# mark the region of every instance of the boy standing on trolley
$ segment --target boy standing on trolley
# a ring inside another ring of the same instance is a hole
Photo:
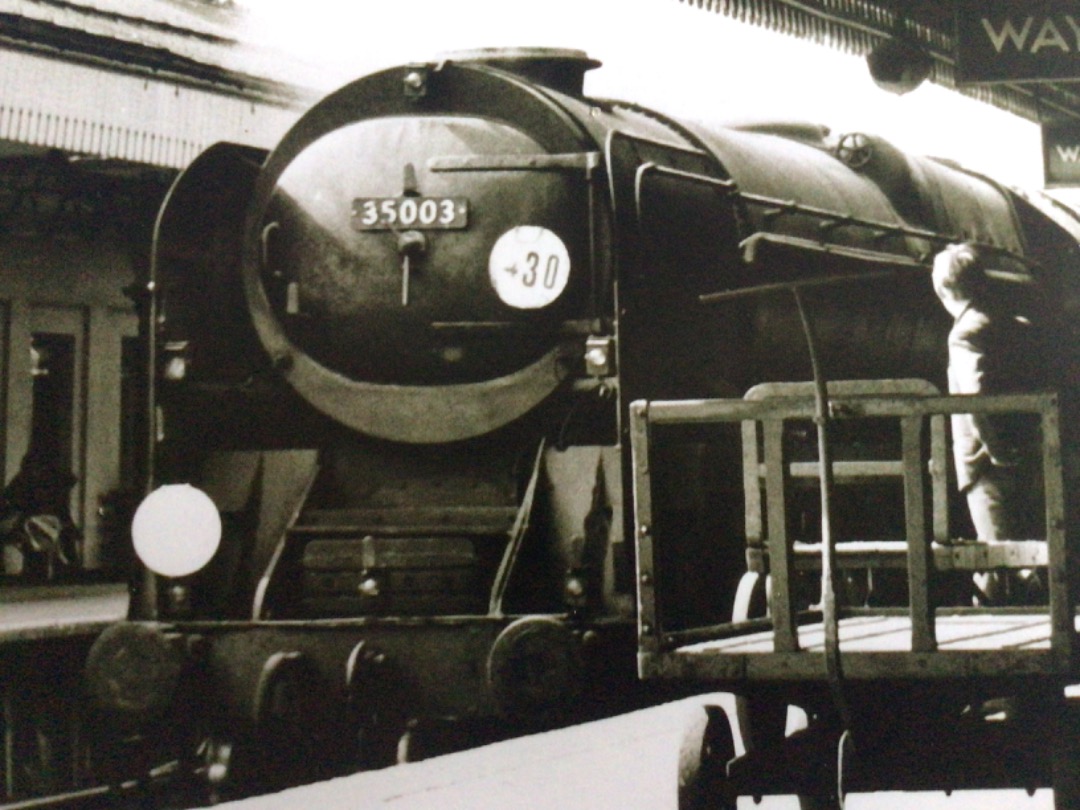
[[[948,384],[950,394],[995,394],[1028,393],[1045,388],[1048,374],[1037,328],[1026,318],[997,303],[989,293],[985,258],[975,246],[966,243],[949,245],[934,259],[932,275],[934,290],[954,321],[948,337]],[[1037,423],[1022,415],[954,414],[951,419],[953,450],[958,485],[965,498],[979,541],[1032,539],[1043,536],[1040,446]],[[1008,578],[997,572],[976,574],[977,597],[984,603],[1001,604],[1009,600],[1026,574]]]

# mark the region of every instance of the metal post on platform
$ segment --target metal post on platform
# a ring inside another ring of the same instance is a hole
[[[834,276],[768,284],[750,288],[700,295],[701,304],[717,303],[748,295],[770,294],[785,291],[792,293],[800,318],[809,353],[815,393],[815,422],[817,427],[819,476],[821,497],[822,595],[822,606],[825,640],[825,654],[826,674],[843,730],[851,730],[850,712],[843,690],[843,675],[841,663],[836,595],[835,559],[835,539],[832,534],[831,511],[831,496],[833,488],[833,469],[829,442],[828,427],[830,412],[826,379],[820,366],[812,324],[800,293],[803,288],[828,286],[879,279],[891,276],[891,271],[873,271],[854,275]]]
[[[815,413],[814,420],[817,430],[821,517],[822,570],[821,574],[826,673],[843,729],[850,730],[850,715],[842,684],[843,676],[840,648],[836,595],[835,558],[835,538],[832,531],[831,508],[833,485],[833,469],[829,436],[829,408],[827,384],[821,369],[813,329],[798,286],[793,284],[791,289],[799,314],[807,344],[813,377],[815,396]]]
[[[933,564],[930,542],[926,530],[921,449],[923,421],[921,417],[904,416],[901,420],[905,517],[908,560],[908,585],[912,626],[912,650],[916,652],[930,652],[937,649],[934,603],[930,594],[930,583]]]
[[[1056,396],[1048,396],[1040,409],[1041,428],[1043,439],[1042,463],[1043,467],[1044,507],[1049,561],[1048,572],[1049,607],[1051,626],[1051,646],[1058,665],[1064,672],[1073,668],[1076,632],[1074,615],[1075,577],[1070,566],[1067,546],[1063,464],[1058,400]]]

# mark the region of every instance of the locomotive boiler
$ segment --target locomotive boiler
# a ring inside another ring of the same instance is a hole
[[[703,294],[797,279],[887,271],[885,276],[808,296],[822,355],[832,378],[920,377],[944,386],[946,317],[934,298],[924,263],[945,240],[968,239],[999,249],[1009,276],[1053,284],[1076,259],[1076,241],[1022,198],[986,179],[939,161],[906,156],[881,139],[801,124],[704,126],[628,103],[585,97],[582,77],[599,64],[577,50],[513,49],[470,52],[385,70],[353,82],[312,107],[270,153],[225,143],[210,148],[178,178],[159,216],[145,308],[149,377],[147,491],[134,539],[151,571],[136,586],[133,616],[102,635],[88,661],[88,689],[112,734],[113,769],[144,775],[168,760],[204,774],[221,791],[264,789],[414,756],[454,740],[490,739],[627,709],[662,696],[636,682],[631,474],[625,429],[630,401],[739,395],[762,381],[809,378],[800,317],[785,298],[762,297],[705,305]],[[665,489],[663,530],[679,538],[674,576],[659,593],[674,615],[727,617],[744,564],[741,481],[735,449],[705,442],[689,428],[652,462]],[[206,552],[173,566],[179,550],[199,547],[194,517],[210,503]],[[868,527],[904,517],[868,511],[849,518]]]

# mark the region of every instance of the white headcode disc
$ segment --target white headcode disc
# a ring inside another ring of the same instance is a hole
[[[537,226],[517,226],[503,233],[493,246],[489,259],[489,273],[493,287],[503,302],[518,309],[538,309],[553,303],[566,288],[570,274],[570,258],[565,245],[559,236],[545,228]]]

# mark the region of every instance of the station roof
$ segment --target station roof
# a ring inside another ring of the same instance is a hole
[[[229,0],[0,0],[0,155],[25,153],[27,147],[174,168],[184,167],[205,147],[221,139],[262,147],[271,146],[317,96],[303,82],[304,71],[286,55],[238,40],[235,35],[235,8]]]
[[[16,144],[170,167],[183,167],[208,144],[224,139],[262,147],[271,146],[294,119],[318,97],[319,71],[295,58],[238,37],[243,9],[235,0],[0,0],[0,158]],[[956,17],[963,0],[680,0],[691,9],[719,13],[740,21],[864,57],[878,44],[897,35],[919,43],[932,59],[930,80],[1034,121],[1080,118],[1080,83],[1067,81],[958,85],[956,58]]]
[[[933,59],[929,80],[1036,122],[1052,119],[1080,119],[1080,85],[1075,81],[1006,82],[990,84],[957,84],[956,25],[961,3],[957,0],[680,0],[687,5],[714,12],[757,26],[815,42],[848,53],[865,56],[879,43],[898,34],[921,45]],[[1017,1],[1016,10],[1023,11],[1025,4]]]

